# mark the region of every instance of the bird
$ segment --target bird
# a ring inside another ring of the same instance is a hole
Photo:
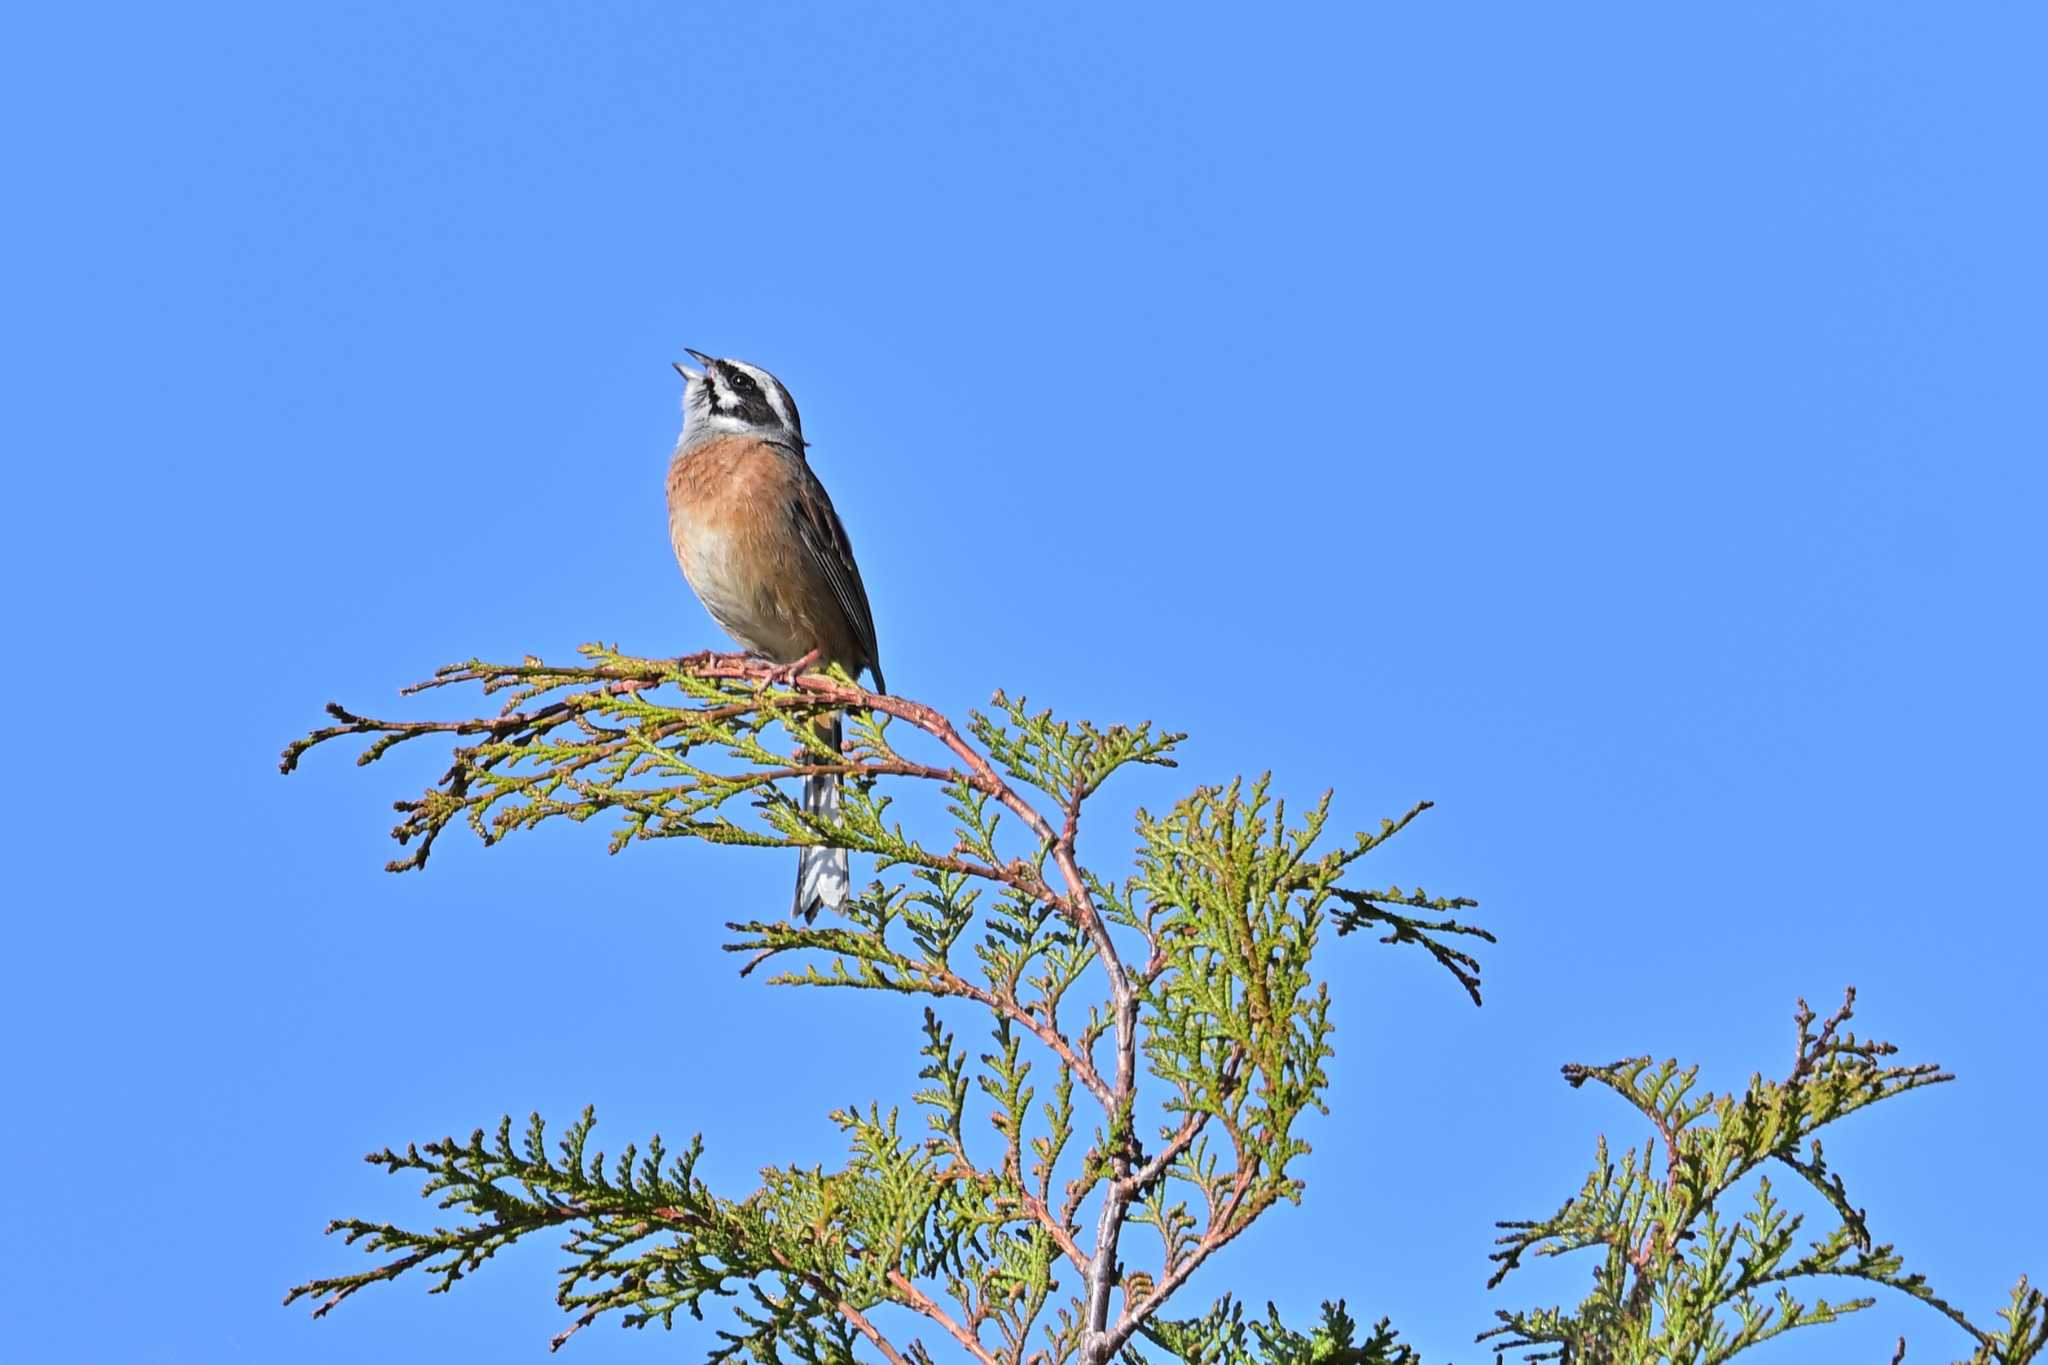
[[[668,469],[666,488],[671,544],[686,581],[714,620],[742,648],[783,668],[814,658],[819,665],[837,664],[857,679],[864,669],[873,675],[875,692],[886,693],[871,606],[842,520],[809,463],[798,409],[788,390],[775,376],[754,364],[683,348],[702,370],[674,362],[685,381],[683,426]],[[850,860],[845,849],[801,847],[792,915],[812,923],[821,909],[842,909],[850,895]],[[814,819],[834,821],[841,810],[841,780],[838,774],[815,774],[804,778],[801,810]],[[840,718],[836,713],[817,722],[820,738],[837,751],[841,742]]]

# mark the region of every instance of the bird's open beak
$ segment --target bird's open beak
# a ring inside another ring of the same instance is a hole
[[[713,363],[715,358],[692,348],[684,347],[686,353],[707,368]]]
[[[687,381],[701,381],[704,377],[703,373],[690,369],[681,362],[672,362],[674,369]]]

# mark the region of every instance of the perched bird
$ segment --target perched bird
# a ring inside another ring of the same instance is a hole
[[[754,365],[688,350],[703,371],[675,364],[685,380],[684,423],[667,476],[669,525],[673,548],[686,580],[715,620],[743,648],[780,665],[792,665],[816,650],[819,663],[841,665],[852,676],[871,670],[877,692],[885,690],[870,606],[845,528],[808,463],[798,410],[786,388],[772,375]],[[850,893],[849,858],[844,849],[802,848],[793,913],[811,921],[821,907],[840,908]],[[802,810],[824,820],[840,811],[840,777],[825,775],[805,778]],[[821,735],[835,750],[840,744],[839,717],[819,721]]]

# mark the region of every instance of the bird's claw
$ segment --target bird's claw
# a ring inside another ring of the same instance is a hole
[[[772,667],[763,678],[764,684],[775,684],[785,686],[791,686],[798,675],[813,668],[820,660],[820,650],[813,648],[796,660],[789,663]]]

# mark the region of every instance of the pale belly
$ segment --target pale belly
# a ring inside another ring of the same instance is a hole
[[[810,646],[802,641],[802,622],[791,617],[786,600],[759,570],[761,560],[736,542],[742,538],[716,530],[684,527],[675,537],[678,557],[687,581],[715,621],[745,649],[782,662],[799,658]]]

